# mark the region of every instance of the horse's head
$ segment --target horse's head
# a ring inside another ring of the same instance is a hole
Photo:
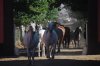
[[[48,25],[48,30],[52,31],[54,28],[54,23],[53,22],[49,22]]]
[[[33,27],[30,25],[28,29],[29,31],[33,31]]]
[[[76,28],[75,33],[76,34],[82,33],[82,27],[80,26]]]
[[[57,28],[62,25],[57,22],[53,22],[54,26],[54,28]]]
[[[81,33],[82,31],[82,27],[80,25],[79,29]]]

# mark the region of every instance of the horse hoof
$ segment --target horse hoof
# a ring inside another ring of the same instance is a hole
[[[50,56],[46,56],[46,58],[50,58]]]
[[[60,51],[57,51],[57,53],[60,53]]]
[[[54,56],[52,56],[52,59],[54,59]]]

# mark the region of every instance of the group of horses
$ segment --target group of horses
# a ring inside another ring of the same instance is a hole
[[[76,42],[77,40],[79,45],[79,33],[81,32],[81,28],[79,27],[77,27],[75,31],[74,31],[72,35],[70,28],[69,27],[65,27],[65,26],[58,24],[60,23],[54,22],[49,22],[47,28],[44,29],[42,28],[35,31],[33,31],[32,26],[29,26],[29,32],[28,30],[24,36],[23,41],[23,42],[27,49],[28,59],[31,60],[31,56],[34,60],[34,54],[35,50],[38,50],[38,54],[39,58],[41,56],[41,52],[42,52],[42,56],[47,56],[45,57],[54,59],[56,51],[56,47],[57,48],[57,52],[61,52],[60,51],[61,46],[63,46],[63,48],[69,48],[69,45],[72,40],[74,40],[75,47],[77,43]],[[70,36],[73,35],[73,37]]]

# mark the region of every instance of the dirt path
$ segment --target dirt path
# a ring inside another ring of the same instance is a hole
[[[100,66],[100,61],[97,61],[97,60],[90,60],[88,59],[88,60],[81,60],[84,59],[83,57],[80,57],[80,60],[77,60],[77,58],[79,58],[77,55],[76,57],[74,56],[74,57],[69,56],[69,57],[56,57],[56,59],[53,60],[44,59],[44,58],[42,58],[40,59],[40,58],[35,58],[35,62],[34,62],[34,65],[31,65],[31,66]],[[30,66],[28,63],[28,61],[24,58],[21,57],[19,59],[16,60],[13,60],[13,61],[10,60],[10,61],[0,61],[0,66]],[[75,58],[74,57],[75,57]],[[100,59],[99,60],[100,60]]]
[[[61,49],[61,53],[57,54],[56,55],[54,60],[47,59],[46,57],[35,57],[35,60],[34,65],[31,66],[91,66],[91,65],[94,66],[100,66],[100,55],[81,55],[82,51],[82,49]],[[27,58],[26,56],[18,56],[20,57],[6,58],[0,58],[0,66],[30,66],[28,63]]]

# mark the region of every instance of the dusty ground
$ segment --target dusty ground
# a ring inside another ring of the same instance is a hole
[[[100,55],[82,55],[84,44],[85,46],[85,40],[81,40],[80,45],[81,43],[81,49],[75,48],[74,49],[72,44],[70,44],[70,49],[61,49],[61,52],[56,54],[55,57],[55,59],[54,60],[50,60],[45,57],[35,57],[35,60],[34,65],[29,65],[27,59],[28,58],[24,55],[19,54],[21,55],[17,57],[4,58],[0,58],[0,66],[100,66]],[[22,49],[24,48],[22,44],[21,45],[19,40],[16,46],[17,48]],[[20,52],[22,52],[21,50]]]
[[[61,53],[56,54],[55,59],[53,60],[48,59],[45,57],[35,57],[35,60],[34,65],[30,65],[33,66],[100,66],[100,55],[81,55],[82,51],[82,49],[61,49]],[[28,63],[27,58],[24,54],[23,56],[14,57],[6,58],[0,58],[0,66],[30,66]]]
[[[82,55],[82,49],[61,49],[61,52],[60,53],[56,53],[55,58],[56,59],[66,59],[79,60],[93,60],[100,61],[100,55]],[[21,54],[20,56],[14,57],[4,58],[0,58],[0,61],[7,61],[20,60],[27,60],[27,58],[26,54]],[[35,60],[46,60],[48,58],[44,57],[37,57],[36,55]]]
[[[91,55],[87,56],[80,56],[76,55],[78,56],[56,56],[54,60],[50,60],[45,58],[45,57],[40,58],[36,57],[35,60],[34,65],[29,65],[26,57],[11,58],[0,59],[0,66],[100,66],[100,55],[95,55],[89,56]]]

